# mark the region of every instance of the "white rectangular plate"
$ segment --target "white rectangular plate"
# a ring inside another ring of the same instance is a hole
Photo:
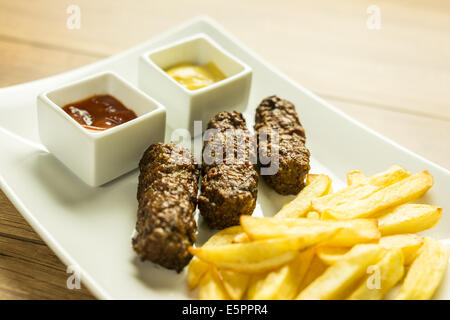
[[[106,299],[182,299],[196,297],[186,289],[185,273],[177,274],[148,262],[141,263],[131,248],[131,236],[135,226],[137,205],[136,197],[137,171],[132,172],[98,188],[88,187],[70,172],[41,145],[38,135],[36,113],[36,97],[40,92],[103,70],[112,70],[137,85],[138,56],[146,51],[201,32],[207,34],[227,50],[253,68],[253,81],[250,100],[245,116],[250,128],[253,124],[254,112],[257,105],[264,97],[275,94],[294,102],[307,133],[307,143],[312,155],[312,173],[326,173],[333,179],[335,190],[344,186],[345,172],[359,168],[369,175],[385,169],[392,164],[400,164],[412,172],[427,170],[435,177],[435,184],[422,201],[444,207],[443,217],[437,226],[425,233],[448,243],[450,239],[450,219],[446,211],[450,206],[450,175],[448,171],[392,142],[349,117],[285,76],[253,53],[212,20],[204,17],[192,21],[123,53],[82,68],[49,78],[8,88],[0,89],[0,187],[25,218],[64,263],[78,267],[82,275],[82,281],[96,297]],[[259,188],[258,200],[254,215],[272,216],[290,197],[280,196],[261,182]],[[435,298],[450,299],[450,277],[446,276]],[[212,234],[200,221],[199,238],[200,243]],[[308,63],[308,61],[296,61],[292,63]]]

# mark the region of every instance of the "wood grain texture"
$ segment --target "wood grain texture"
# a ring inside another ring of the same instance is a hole
[[[225,3],[211,0],[168,1],[40,0],[32,3],[28,0],[0,0],[0,87],[38,79],[81,66],[126,49],[198,15],[207,14],[215,19],[249,47],[289,76],[366,125],[423,156],[449,169],[450,145],[441,143],[450,139],[450,2],[445,0],[411,1],[370,0],[316,1],[230,0]],[[0,191],[0,299],[85,299],[92,298],[86,289],[70,290],[66,288],[67,273],[65,267],[30,227]],[[75,30],[66,29],[67,7],[75,3],[81,7],[81,29]],[[381,30],[368,30],[366,26],[367,6],[377,4],[381,10]]]
[[[66,268],[48,247],[32,229],[7,199],[3,192],[0,191],[0,299],[93,299],[92,295],[84,288],[68,290],[66,283],[70,274],[66,273]]]
[[[26,43],[0,39],[0,86],[2,87],[34,80],[48,76],[51,74],[56,74],[88,64],[98,60],[98,58],[79,54],[74,54],[69,52],[39,47]]]
[[[208,14],[222,24],[250,47],[296,80],[317,93],[355,100],[403,111],[450,120],[450,63],[450,2],[444,0],[376,1],[381,11],[381,30],[369,30],[366,26],[368,6],[374,4],[372,0],[344,1],[323,0],[317,1],[229,0],[226,5],[209,0],[173,1],[82,0],[76,1],[81,10],[81,27],[78,31],[66,29],[67,8],[73,1],[40,0],[38,5],[32,5],[26,0],[0,0],[0,37],[5,34],[13,38],[54,47],[101,56],[118,52],[156,35],[181,22],[201,14]]]

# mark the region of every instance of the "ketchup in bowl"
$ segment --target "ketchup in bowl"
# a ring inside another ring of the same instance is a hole
[[[114,127],[127,122],[133,119],[137,118],[137,116],[133,110],[129,109],[118,100],[110,95],[96,95],[89,98],[76,102],[65,105],[62,109],[81,125],[87,129],[101,131]]]

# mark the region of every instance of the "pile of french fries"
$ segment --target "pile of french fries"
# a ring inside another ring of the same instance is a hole
[[[392,166],[388,170],[367,178],[360,170],[347,173],[348,187],[333,193],[330,178],[325,175],[309,175],[304,189],[290,202],[284,205],[276,215],[270,218],[241,216],[241,225],[228,228],[215,234],[201,247],[189,248],[194,257],[188,267],[187,283],[191,290],[198,288],[199,299],[356,299],[373,300],[385,298],[390,295],[395,299],[430,299],[438,287],[447,268],[449,250],[437,240],[414,234],[432,227],[441,219],[442,209],[431,205],[409,203],[424,194],[433,185],[433,177],[426,171],[412,175],[401,166]]]

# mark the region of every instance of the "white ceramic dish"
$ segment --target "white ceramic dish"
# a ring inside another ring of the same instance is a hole
[[[113,72],[102,72],[65,85],[59,88],[45,92],[39,95],[37,101],[37,113],[40,139],[49,151],[86,183],[94,187],[104,184],[137,167],[143,152],[150,143],[164,141],[165,136],[166,110],[161,104],[142,92]],[[66,105],[98,94],[108,94],[113,96],[136,113],[137,118],[121,125],[107,130],[98,132],[85,129],[61,108]]]
[[[38,136],[35,99],[39,93],[104,70],[112,70],[132,83],[137,84],[137,60],[141,54],[197,33],[205,33],[229,52],[250,66],[253,71],[252,88],[248,107],[245,114],[249,126],[253,125],[254,110],[262,98],[275,93],[294,102],[307,132],[307,144],[312,154],[312,173],[327,173],[333,180],[335,190],[343,186],[346,172],[355,169],[360,169],[369,175],[385,169],[392,164],[401,164],[413,173],[426,169],[435,177],[435,184],[423,200],[444,207],[443,217],[436,227],[424,233],[449,243],[450,235],[450,217],[447,211],[450,207],[450,172],[392,142],[354,120],[284,75],[258,57],[222,28],[208,18],[200,18],[183,25],[155,39],[123,53],[94,64],[57,76],[0,90],[0,184],[2,189],[26,219],[65,264],[77,266],[81,272],[84,283],[97,298],[179,299],[196,297],[186,289],[185,273],[178,274],[138,260],[131,247],[131,237],[136,219],[136,203],[137,170],[98,188],[88,187],[73,175],[42,146]],[[279,196],[262,182],[259,187],[257,206],[254,215],[272,216],[290,197]],[[450,299],[450,278],[447,274],[435,298]],[[211,234],[200,220],[199,242],[204,241]]]
[[[252,72],[249,66],[235,58],[209,37],[203,33],[182,39],[169,45],[152,50],[141,55],[139,63],[139,87],[145,92],[153,96],[167,107],[167,118],[168,126],[175,128],[188,129],[192,137],[194,134],[194,121],[202,121],[204,131],[209,120],[217,113],[231,107],[239,111],[244,111],[247,105],[250,89]],[[187,89],[167,74],[164,70],[181,62],[187,62],[202,65],[213,61],[227,78],[203,88],[195,90]]]

